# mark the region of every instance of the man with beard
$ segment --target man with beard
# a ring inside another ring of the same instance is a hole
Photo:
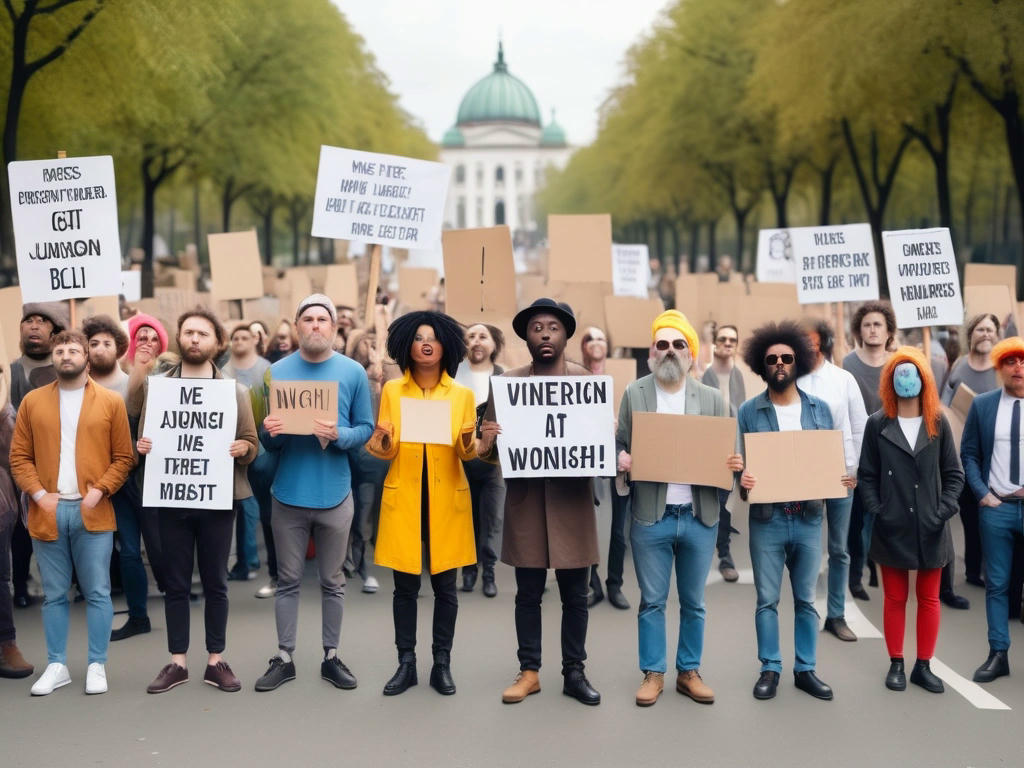
[[[266,673],[256,681],[256,691],[271,691],[295,677],[294,659],[300,590],[309,538],[314,539],[321,595],[323,659],[320,676],[341,690],[355,688],[358,681],[337,655],[340,638],[346,581],[343,568],[354,511],[350,465],[347,452],[365,444],[374,430],[367,376],[360,364],[332,350],[338,320],[333,302],[325,295],[315,293],[300,302],[295,316],[299,342],[298,354],[292,354],[273,364],[268,375],[272,381],[308,380],[338,382],[338,412],[335,420],[317,420],[313,435],[284,435],[280,416],[266,416],[260,434],[264,447],[280,456],[272,487],[272,526],[277,554],[278,582],[275,603],[278,651],[270,660]]]
[[[591,706],[601,703],[600,693],[591,686],[584,673],[585,647],[588,618],[587,595],[590,566],[598,561],[596,520],[592,479],[588,477],[507,478],[501,561],[515,567],[516,584],[515,617],[520,671],[513,684],[502,693],[504,703],[517,703],[540,690],[538,671],[541,665],[541,602],[549,567],[554,569],[562,604],[561,636],[563,693]],[[515,315],[512,325],[517,335],[526,341],[533,363],[504,372],[507,377],[589,375],[586,369],[565,359],[565,345],[575,331],[576,322],[570,306],[543,297]],[[482,420],[477,452],[486,460],[497,462],[496,439],[501,430],[495,419],[493,399]]]
[[[635,482],[631,482],[632,510],[631,543],[636,574],[642,595],[638,618],[639,642],[639,666],[645,677],[636,695],[637,706],[653,706],[662,692],[666,668],[665,613],[674,562],[680,611],[676,659],[676,691],[701,703],[713,704],[714,694],[699,675],[704,633],[704,589],[715,547],[720,510],[717,488],[678,483]],[[617,470],[628,473],[631,469],[632,414],[639,411],[726,417],[729,411],[718,390],[697,382],[691,375],[694,358],[699,350],[698,334],[682,313],[670,309],[657,317],[652,324],[652,343],[649,364],[653,374],[629,384],[621,402],[616,433]],[[743,470],[741,455],[733,453],[723,458],[727,467],[735,473]]]
[[[96,694],[107,692],[105,665],[113,614],[109,567],[116,521],[110,498],[123,484],[134,462],[127,416],[122,398],[90,380],[87,373],[87,340],[80,331],[63,331],[53,338],[53,359],[58,381],[28,393],[19,407],[11,449],[11,474],[20,489],[30,497],[28,527],[39,564],[45,596],[42,610],[49,665],[32,687],[31,694],[43,696],[71,682],[66,653],[69,618],[68,592],[74,568],[87,603],[88,661],[85,693]]]
[[[170,660],[147,688],[148,694],[162,693],[188,681],[187,658],[190,636],[190,595],[194,566],[197,561],[205,599],[205,644],[209,655],[203,681],[223,691],[232,692],[240,690],[240,682],[223,658],[226,642],[226,626],[228,613],[227,568],[233,533],[233,509],[188,508],[158,508],[159,533],[161,541],[165,587],[165,612]],[[182,314],[178,319],[177,344],[181,354],[180,363],[162,375],[176,379],[224,379],[213,362],[224,343],[224,331],[215,315],[205,308],[197,307]],[[234,460],[233,496],[236,500],[252,495],[245,470],[257,455],[258,440],[248,393],[242,385],[235,383],[237,417],[235,437],[228,449]],[[140,436],[136,445],[140,455],[147,455],[152,449],[152,439]],[[146,408],[144,403],[138,430],[139,435],[145,435]]]
[[[755,623],[761,672],[752,692],[760,700],[775,698],[782,665],[779,637],[778,607],[784,566],[789,569],[795,606],[795,655],[794,674],[796,687],[819,699],[831,700],[834,692],[815,675],[819,618],[814,605],[816,583],[821,561],[822,500],[813,500],[751,504],[749,511],[749,543],[757,600]],[[738,430],[745,449],[745,437],[747,433],[827,429],[834,428],[829,406],[823,401],[800,390],[796,382],[797,378],[810,372],[814,364],[814,357],[803,330],[794,322],[771,323],[756,330],[744,347],[744,362],[768,384],[765,391],[742,404],[738,413]],[[741,498],[745,500],[758,481],[747,467],[740,476]],[[854,487],[854,478],[844,474],[841,481],[846,488]]]
[[[497,595],[494,569],[500,548],[505,492],[500,466],[476,458],[464,463],[471,494],[478,563],[482,566],[482,591],[487,598]],[[495,363],[504,346],[504,335],[498,327],[478,322],[466,329],[467,357],[460,363],[454,381],[471,389],[474,394],[478,422],[482,417],[487,404],[491,375],[501,375],[504,369]],[[462,568],[462,591],[472,592],[477,576],[477,563]]]
[[[117,392],[124,400],[127,396],[129,376],[118,366],[118,361],[127,351],[129,344],[127,335],[118,324],[106,315],[95,315],[83,321],[82,330],[88,340],[88,350],[89,376],[100,385]]]

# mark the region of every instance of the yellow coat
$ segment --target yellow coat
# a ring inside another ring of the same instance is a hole
[[[427,461],[429,496],[429,566],[432,574],[475,563],[476,556],[470,492],[462,461],[476,458],[475,445],[471,438],[468,449],[463,443],[462,434],[475,435],[475,410],[473,393],[443,372],[440,382],[428,395],[431,400],[450,399],[452,446],[401,442],[401,398],[425,399],[423,392],[407,371],[403,378],[387,381],[382,390],[377,427],[391,434],[391,439],[385,448],[378,431],[365,446],[372,455],[392,461],[383,489],[374,563],[399,571],[419,574],[422,570],[421,501],[422,473],[425,448]]]

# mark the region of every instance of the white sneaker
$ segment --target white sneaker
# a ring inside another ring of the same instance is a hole
[[[272,580],[267,584],[259,588],[255,593],[255,597],[262,599],[271,598],[276,595],[277,586],[277,582]]]
[[[31,689],[31,695],[36,696],[42,696],[50,694],[57,688],[70,684],[71,680],[70,674],[67,666],[60,663],[50,663],[42,674],[34,684]]]
[[[108,688],[105,670],[105,666],[100,663],[90,663],[88,666],[85,690],[85,694],[101,694],[107,692]]]
[[[362,588],[362,592],[367,593],[376,593],[379,588],[379,582],[374,576],[368,575],[365,580]]]

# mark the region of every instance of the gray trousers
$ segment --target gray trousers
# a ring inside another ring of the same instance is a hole
[[[291,653],[295,650],[300,589],[309,539],[312,535],[315,546],[322,605],[322,644],[325,649],[337,648],[339,644],[346,581],[343,570],[354,509],[351,492],[339,505],[330,508],[318,509],[291,506],[272,498],[272,526],[277,555],[278,585],[275,600],[275,614],[279,648]]]

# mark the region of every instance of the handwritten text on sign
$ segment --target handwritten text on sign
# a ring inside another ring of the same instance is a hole
[[[146,459],[142,505],[149,507],[184,507],[208,509],[230,509],[233,504],[233,479],[234,459],[228,451],[235,438],[237,415],[236,382],[229,379],[184,379],[155,376],[149,378],[144,435],[152,440],[152,450]]]
[[[121,258],[113,161],[111,155],[48,160],[11,162],[8,167],[13,224],[19,277],[24,303],[120,294]]]
[[[496,417],[502,429],[498,444],[503,477],[556,477],[613,476],[616,472],[614,442],[613,381],[610,376],[496,377],[491,378]]]
[[[797,272],[798,300],[800,304],[876,300],[879,295],[876,262],[870,224],[852,224],[838,226],[793,228],[789,230]]]
[[[891,299],[899,329],[937,325],[960,325],[964,318],[957,265],[948,228],[925,229],[883,232],[882,237]]]
[[[396,156],[325,146],[321,150],[315,197],[312,230],[314,236],[376,243],[398,247],[439,250],[442,219],[450,172],[444,164]]]
[[[336,423],[338,419],[338,383],[334,381],[270,381],[269,400],[270,415],[279,417],[282,421],[282,434],[304,435],[313,434],[316,419]]]

